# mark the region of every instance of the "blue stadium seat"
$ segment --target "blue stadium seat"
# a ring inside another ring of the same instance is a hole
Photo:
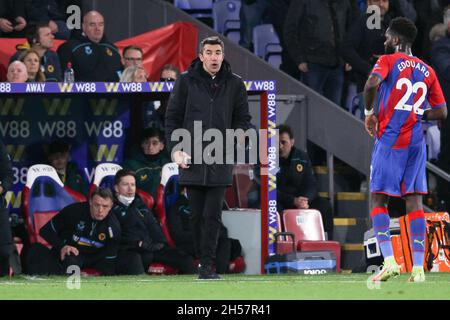
[[[211,18],[212,16],[212,10],[213,0],[175,0],[174,5],[178,8],[188,13],[192,16],[196,18]]]
[[[214,30],[228,37],[228,33],[234,32],[234,33],[240,30],[240,21],[239,14],[241,2],[237,0],[219,0],[214,2],[212,8],[212,14],[214,22]]]
[[[281,55],[282,49],[280,45],[280,41],[274,29],[272,24],[263,24],[257,26],[253,28],[253,37],[254,51],[255,55],[268,61],[271,55]]]
[[[86,201],[84,195],[65,187],[54,168],[48,165],[38,164],[30,167],[27,174],[27,181],[22,193],[22,202],[26,223],[30,238],[30,243],[41,243],[47,246],[49,245],[44,239],[40,237],[39,232],[40,228],[44,225],[63,208],[72,203]]]

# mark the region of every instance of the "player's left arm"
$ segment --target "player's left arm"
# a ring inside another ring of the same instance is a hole
[[[374,108],[373,105],[375,100],[377,89],[380,84],[382,80],[378,74],[372,73],[369,77],[365,85],[364,90],[365,115],[365,128],[367,132],[368,132],[370,136],[374,137],[378,129],[378,121],[377,117],[374,112]]]
[[[430,103],[431,108],[424,111],[422,118],[424,120],[442,120],[446,119],[447,115],[447,108],[445,98],[442,91],[440,84],[433,71],[432,75],[434,79],[430,88],[430,93],[428,99],[429,105]]]

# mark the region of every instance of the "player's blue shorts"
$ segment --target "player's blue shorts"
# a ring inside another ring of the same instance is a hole
[[[370,174],[370,191],[373,193],[382,193],[391,196],[402,196],[407,194],[416,193],[427,194],[426,167],[426,144],[422,143],[402,149],[393,149],[383,144],[376,140],[373,150]]]

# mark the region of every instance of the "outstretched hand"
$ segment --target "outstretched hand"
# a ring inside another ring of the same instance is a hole
[[[189,164],[191,157],[186,152],[182,151],[175,151],[172,155],[173,160],[180,168],[185,169],[189,168],[188,162]]]
[[[375,114],[371,114],[373,115],[367,116],[365,118],[365,128],[371,137],[375,137],[376,134],[378,130],[378,120]]]

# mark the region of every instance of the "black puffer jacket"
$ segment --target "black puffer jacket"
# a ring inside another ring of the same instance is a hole
[[[224,145],[226,129],[235,129],[240,128],[246,131],[250,126],[251,117],[249,113],[246,89],[240,77],[232,73],[229,63],[224,61],[218,74],[214,79],[204,70],[202,62],[197,58],[192,63],[188,71],[180,75],[175,84],[169,100],[166,116],[166,141],[170,151],[179,141],[171,141],[171,136],[175,129],[183,128],[190,132],[191,138],[191,150],[185,150],[192,158],[192,163],[188,169],[180,169],[180,183],[184,185],[215,186],[222,186],[231,185],[233,165],[225,164],[206,164],[202,158],[203,150],[212,142],[208,141],[202,142],[202,135],[194,135],[194,121],[201,121],[202,134],[209,129],[217,129],[222,133]],[[232,151],[235,146],[228,146]],[[226,162],[224,154],[222,163]],[[225,153],[225,146],[222,151]]]
[[[116,217],[120,224],[122,230],[120,249],[123,250],[150,251],[157,251],[168,245],[160,225],[154,216],[152,211],[147,207],[139,196],[135,195],[134,201],[128,206],[124,205],[116,199],[112,208],[112,212]],[[142,246],[138,245],[142,240]]]

